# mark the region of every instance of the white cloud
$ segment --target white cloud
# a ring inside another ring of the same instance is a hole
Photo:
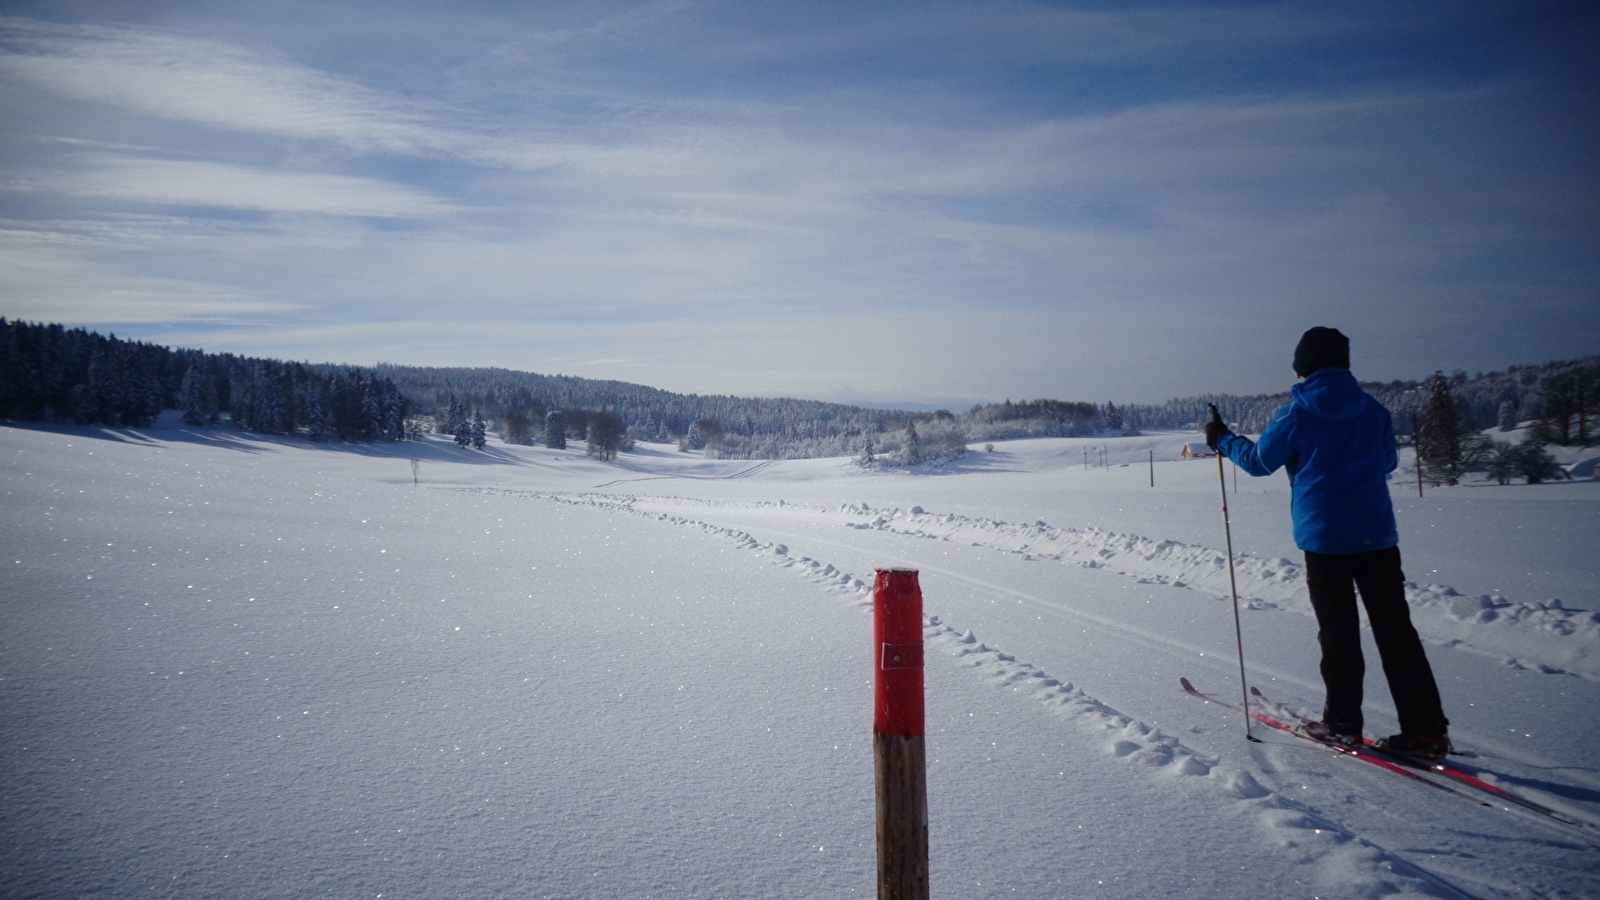
[[[421,112],[360,85],[288,62],[266,58],[232,46],[192,36],[146,30],[48,24],[26,19],[0,18],[0,71],[63,97],[111,105],[156,118],[284,137],[333,141],[362,152],[431,153],[456,144],[455,138],[431,127]]]
[[[0,293],[7,316],[19,319],[91,326],[107,323],[152,325],[179,322],[237,322],[267,315],[281,316],[303,310],[299,305],[265,299],[244,288],[180,277],[165,277],[135,274],[118,265],[108,265],[97,253],[106,245],[102,237],[34,227],[22,228],[12,224],[0,227]]]
[[[272,171],[213,162],[145,159],[97,154],[86,158],[83,165],[68,174],[34,176],[24,182],[29,189],[118,202],[284,213],[387,218],[428,218],[450,214],[454,207],[419,190],[372,178],[325,174]]]

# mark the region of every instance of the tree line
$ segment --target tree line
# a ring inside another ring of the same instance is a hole
[[[1460,369],[1449,375],[1437,373],[1419,381],[1363,382],[1362,387],[1392,412],[1398,433],[1409,438],[1436,394],[1439,378],[1449,390],[1451,405],[1461,425],[1479,431],[1498,427],[1510,431],[1522,422],[1531,422],[1540,431],[1540,439],[1551,443],[1588,445],[1594,441],[1600,391],[1593,386],[1600,377],[1600,355],[1510,368],[1505,371],[1469,375]],[[1170,400],[1161,405],[1128,405],[1122,412],[1133,427],[1147,429],[1196,429],[1208,418],[1207,403],[1215,403],[1226,420],[1243,433],[1259,433],[1290,398],[1289,392],[1248,396],[1202,395]]]
[[[0,320],[0,418],[128,427],[148,427],[164,409],[181,409],[185,423],[199,427],[218,424],[225,414],[232,424],[260,434],[301,434],[313,440],[361,442],[404,439],[410,405],[392,381],[359,368],[280,361],[165,347],[58,325]]]
[[[721,458],[794,458],[849,456],[875,461],[949,458],[966,451],[966,442],[1026,437],[1111,435],[1197,428],[1214,402],[1238,431],[1259,432],[1290,396],[1286,393],[1250,396],[1200,395],[1149,405],[1038,399],[976,405],[963,413],[887,410],[799,399],[680,394],[631,383],[488,368],[430,368],[381,363],[371,369],[251,358],[154,345],[61,326],[0,320],[0,418],[136,427],[150,424],[162,409],[181,409],[186,423],[203,427],[223,420],[252,431],[340,441],[399,440],[429,432],[448,435],[465,448],[482,448],[492,432],[508,443],[565,447],[567,440],[584,440],[600,459],[627,451],[635,440],[666,443]],[[1468,376],[1464,371],[1416,382],[1363,383],[1394,414],[1398,432],[1409,439],[1424,421],[1443,422],[1436,397],[1440,382],[1448,390],[1452,429],[1463,432],[1533,420],[1537,442],[1590,444],[1600,417],[1600,356]],[[1480,465],[1469,451],[1464,466]]]
[[[160,346],[63,326],[0,319],[0,418],[131,427],[148,426],[163,409],[182,409],[185,422],[199,428],[223,422],[258,433],[300,434],[314,440],[360,441],[395,440],[427,433],[447,434],[463,447],[482,448],[493,431],[508,443],[565,446],[566,440],[585,440],[597,456],[608,459],[638,440],[669,443],[720,458],[797,458],[862,455],[880,460],[953,456],[965,451],[965,440],[1092,433],[1125,427],[1114,406],[1044,400],[976,406],[966,414],[909,412],[797,399],[681,394],[624,382],[486,368],[434,368],[383,364],[370,368],[291,362]],[[921,427],[927,439],[910,439]]]
[[[965,413],[888,410],[792,398],[748,398],[725,395],[679,394],[631,383],[487,368],[433,368],[380,364],[376,370],[394,381],[421,410],[431,411],[433,431],[456,435],[460,422],[449,413],[453,406],[481,415],[509,443],[552,445],[548,417],[559,412],[563,439],[588,440],[597,416],[610,415],[623,423],[622,450],[633,440],[674,444],[718,458],[765,459],[855,456],[880,462],[910,458],[940,459],[964,453],[966,441],[987,441],[1019,437],[1134,433],[1117,405],[1043,399],[978,405]],[[597,437],[603,438],[615,428],[606,418]],[[928,450],[914,449],[909,435],[923,430],[915,444]]]

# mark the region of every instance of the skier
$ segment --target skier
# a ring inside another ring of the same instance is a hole
[[[1266,476],[1285,466],[1290,480],[1295,543],[1305,554],[1307,585],[1318,624],[1326,698],[1322,720],[1306,726],[1306,734],[1325,742],[1350,748],[1362,744],[1363,662],[1356,597],[1359,590],[1398,714],[1401,733],[1377,741],[1379,749],[1420,759],[1441,759],[1449,752],[1448,726],[1430,664],[1409,615],[1394,512],[1386,476],[1397,467],[1397,445],[1389,412],[1359,386],[1349,367],[1349,341],[1339,330],[1317,326],[1305,332],[1296,348],[1292,367],[1301,381],[1291,388],[1292,401],[1280,410],[1255,442],[1231,432],[1215,411],[1205,430],[1207,443],[1252,476]]]

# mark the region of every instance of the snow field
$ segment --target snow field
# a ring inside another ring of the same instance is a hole
[[[617,468],[554,452],[502,447],[480,456],[438,446],[346,450],[192,433],[1,430],[0,481],[6,501],[0,598],[0,878],[16,895],[353,896],[845,896],[873,890],[869,580],[873,566],[913,564],[925,573],[933,884],[936,896],[1219,896],[1251,883],[1278,896],[1580,897],[1597,892],[1595,837],[1417,792],[1293,738],[1247,748],[1229,715],[1178,693],[1180,673],[1225,696],[1238,679],[1212,551],[1169,516],[1144,519],[1123,494],[1020,452],[965,471],[858,473],[833,460],[758,465],[643,453]],[[1594,726],[1578,720],[1598,695],[1583,669],[1587,597],[1507,601],[1486,621],[1470,585],[1414,596],[1431,641],[1440,677],[1485,708],[1449,712],[1491,778],[1583,817],[1600,818]],[[1269,695],[1302,708],[1318,699],[1293,560],[1249,555],[1247,636]],[[1556,517],[1547,544],[1593,537],[1593,519]],[[1490,732],[1520,729],[1541,736],[1532,750]],[[1066,525],[1061,503],[1107,527]],[[412,487],[407,454],[420,455],[423,485]],[[1376,720],[1387,697],[1369,677]],[[1070,482],[1057,501],[1043,487]]]
[[[841,678],[844,639],[798,609],[818,599],[799,584],[785,592],[760,567],[731,577],[682,530],[660,535],[588,510],[497,505],[481,497],[310,479],[306,470],[239,472],[228,467],[223,496],[185,492],[166,478],[117,486],[118,515],[96,515],[97,495],[121,480],[72,473],[84,493],[54,485],[33,539],[9,529],[5,660],[6,882],[24,893],[285,896],[325,893],[397,896],[772,895],[840,894],[869,881],[872,787],[836,769],[854,762],[840,720],[871,701],[861,677]],[[613,548],[627,538],[632,565],[617,569]]]

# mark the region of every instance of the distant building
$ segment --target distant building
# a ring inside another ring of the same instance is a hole
[[[1209,458],[1216,455],[1214,451],[1204,442],[1189,442],[1184,445],[1182,452],[1182,457],[1186,459],[1201,458]]]

